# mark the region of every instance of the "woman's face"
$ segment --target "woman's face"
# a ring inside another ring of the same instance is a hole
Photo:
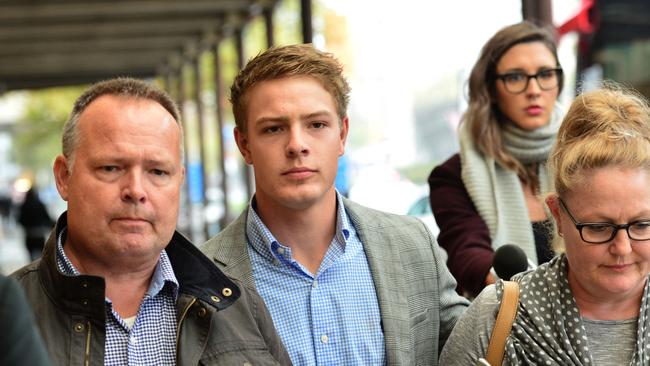
[[[548,197],[547,202],[556,220],[559,233],[564,239],[569,267],[569,283],[575,297],[589,300],[594,302],[640,296],[650,269],[650,241],[638,241],[630,239],[625,229],[620,229],[612,240],[602,244],[592,244],[584,242],[567,211],[580,223],[602,223],[625,224],[642,220],[650,220],[650,173],[643,169],[612,167],[604,167],[588,171],[583,181],[562,198],[566,208],[562,207],[557,197]]]
[[[499,109],[505,116],[519,127],[525,130],[534,130],[547,124],[550,119],[554,105],[559,93],[559,86],[549,90],[542,90],[536,79],[530,79],[525,89],[518,93],[513,93],[507,90],[504,79],[497,79],[495,83],[496,95],[496,102]],[[556,60],[550,49],[541,41],[516,44],[503,54],[496,66],[496,75],[519,74],[534,75],[541,71],[554,69],[558,66]]]

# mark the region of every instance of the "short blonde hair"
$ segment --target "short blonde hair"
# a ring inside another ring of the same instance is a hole
[[[346,116],[350,90],[348,83],[342,73],[343,67],[332,54],[317,50],[310,43],[270,48],[251,59],[243,69],[237,75],[230,90],[230,99],[237,128],[242,132],[246,132],[246,118],[247,92],[260,82],[288,77],[306,76],[315,78],[333,98],[336,104],[338,116],[341,122]]]
[[[554,178],[555,192],[560,197],[574,190],[585,178],[588,172],[594,169],[612,166],[650,170],[650,107],[647,100],[639,92],[608,81],[602,88],[579,95],[573,102],[559,130],[557,139],[549,158],[549,169]],[[564,252],[564,241],[556,234],[552,245],[557,252]]]
[[[559,196],[572,190],[576,183],[579,183],[587,170],[609,166],[618,166],[650,169],[650,107],[647,100],[637,92],[609,81],[603,88],[581,94],[573,102],[559,130],[557,139],[549,158],[549,166],[554,176],[555,189]]]

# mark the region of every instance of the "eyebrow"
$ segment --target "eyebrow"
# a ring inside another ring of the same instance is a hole
[[[262,117],[256,120],[255,123],[257,125],[266,122],[283,122],[285,123],[289,121],[289,116],[279,116],[277,117]],[[307,114],[300,115],[300,120],[304,120],[321,117],[329,117],[333,114],[327,111],[323,110]]]
[[[500,74],[519,73],[523,73],[527,74],[526,70],[520,67],[516,67],[514,68],[506,69],[506,70],[500,73]],[[551,66],[543,65],[545,66],[540,66],[535,73],[542,71],[555,69],[559,67],[557,66]]]

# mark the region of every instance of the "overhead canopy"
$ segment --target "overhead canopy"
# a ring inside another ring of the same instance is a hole
[[[273,5],[276,1],[243,0],[5,0],[0,2],[0,91],[82,84],[117,76],[152,77],[194,49],[214,40],[221,35],[239,27],[252,16]]]

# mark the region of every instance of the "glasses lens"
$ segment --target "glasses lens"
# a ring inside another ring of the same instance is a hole
[[[629,230],[628,230],[631,238],[635,240],[650,240],[650,221],[645,221],[639,222],[630,225]]]
[[[512,73],[504,75],[503,80],[507,90],[513,93],[518,93],[522,91],[526,88],[528,77],[526,74],[520,73]]]
[[[602,224],[584,224],[582,227],[582,237],[584,241],[592,243],[600,243],[609,241],[612,237],[612,234],[615,229],[613,226]]]
[[[540,71],[537,75],[536,79],[541,89],[545,90],[549,90],[555,88],[558,84],[558,70],[543,70],[545,71]]]

